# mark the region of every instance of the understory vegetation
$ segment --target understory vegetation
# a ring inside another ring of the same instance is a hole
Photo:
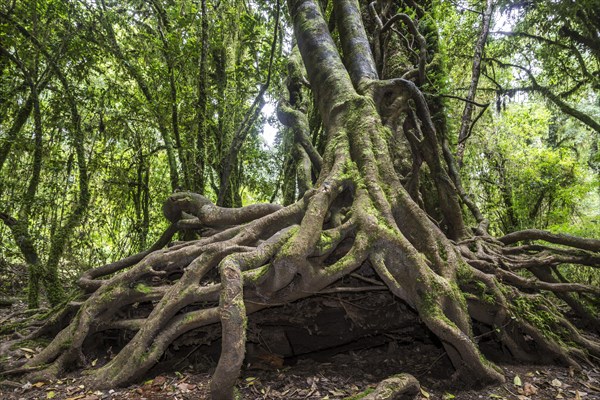
[[[261,343],[253,327],[307,324],[315,304],[299,301],[325,294],[364,293],[379,311],[326,347],[340,346],[362,335],[394,328],[393,320],[417,318],[445,350],[460,379],[477,386],[504,381],[502,372],[481,352],[475,331],[489,335],[516,360],[563,364],[577,368],[600,361],[600,6],[597,1],[425,0],[274,0],[101,0],[93,1],[23,0],[0,4],[0,305],[27,302],[17,321],[0,327],[0,374],[11,379],[55,378],[74,368],[83,370],[87,384],[100,388],[137,382],[176,348],[219,349],[218,363],[211,379],[212,398],[232,400],[247,346]],[[418,390],[419,384],[411,375],[398,375],[381,387],[396,394]],[[296,355],[289,338],[272,333],[270,350],[285,358]],[[284,305],[297,308],[297,316],[274,320],[268,310]],[[32,342],[44,349],[27,359],[16,357],[15,350]],[[402,306],[382,305],[376,293],[389,290]],[[112,352],[100,363],[95,356]]]

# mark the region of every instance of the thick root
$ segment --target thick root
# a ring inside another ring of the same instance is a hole
[[[415,400],[420,393],[420,385],[416,378],[409,374],[399,374],[384,380],[378,384],[374,391],[362,398],[365,400]]]

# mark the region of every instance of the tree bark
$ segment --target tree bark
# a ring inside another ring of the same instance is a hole
[[[467,140],[472,128],[471,122],[474,103],[477,90],[481,69],[481,63],[486,42],[490,27],[494,5],[493,0],[486,0],[486,8],[482,16],[481,30],[476,43],[473,60],[471,80],[462,116],[458,138],[457,153],[456,157],[458,168],[462,167],[465,148]]]

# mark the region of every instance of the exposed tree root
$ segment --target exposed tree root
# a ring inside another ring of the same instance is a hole
[[[598,329],[597,287],[565,281],[553,273],[553,267],[570,262],[597,268],[600,264],[600,242],[539,231],[521,231],[496,240],[485,233],[485,222],[480,217],[477,237],[464,225],[458,192],[442,156],[445,145],[436,132],[423,95],[413,82],[403,79],[379,81],[371,59],[361,51],[343,65],[316,1],[289,1],[299,46],[317,102],[329,143],[322,158],[312,155],[321,169],[317,183],[297,202],[284,208],[266,203],[235,209],[217,207],[203,196],[185,192],[172,194],[162,210],[172,224],[151,250],[87,272],[79,282],[86,296],[29,337],[58,331],[51,343],[31,360],[3,374],[29,374],[36,377],[53,377],[74,366],[85,367],[89,386],[106,387],[125,385],[142,377],[160,358],[174,340],[195,329],[221,322],[222,353],[210,387],[214,399],[232,399],[245,354],[247,318],[256,311],[306,298],[322,291],[333,293],[357,288],[341,288],[335,283],[351,273],[363,280],[360,290],[381,290],[383,285],[414,309],[428,329],[440,339],[459,376],[478,385],[504,381],[501,371],[481,354],[471,327],[473,319],[485,324],[514,357],[529,361],[561,362],[574,366],[600,358],[599,341],[581,333],[567,318],[567,305],[585,322]],[[110,330],[126,331],[131,339],[105,366],[92,367],[86,353],[96,334]],[[353,27],[342,31],[341,40],[345,50],[366,45],[360,15],[351,1],[337,1],[336,17]],[[416,159],[408,179],[397,172],[387,138],[401,125]],[[417,189],[420,164],[427,165],[445,218],[441,228],[427,213]],[[399,376],[381,386],[398,394],[419,387],[411,376]],[[177,230],[193,231],[201,238],[163,248]],[[513,246],[516,242],[542,240],[561,247],[532,244]],[[393,118],[387,112],[386,103],[399,105],[400,114]],[[358,275],[359,268],[372,269],[376,278]],[[551,299],[551,292],[564,301],[564,306]],[[535,277],[519,275],[519,271],[530,271]],[[394,124],[401,116],[405,123]]]
[[[420,390],[420,384],[411,374],[399,374],[384,380],[378,384],[374,391],[362,398],[365,400],[411,400],[416,398]]]
[[[243,225],[236,225],[210,236],[152,252],[130,268],[123,262],[120,269],[101,267],[82,278],[82,289],[97,287],[84,302],[69,305],[80,308],[70,322],[44,350],[24,365],[6,373],[28,373],[40,377],[54,377],[73,365],[88,367],[88,384],[96,386],[123,385],[138,379],[153,366],[171,343],[185,332],[222,321],[223,352],[213,379],[213,398],[232,398],[234,385],[244,358],[246,316],[261,309],[313,295],[364,265],[371,265],[388,289],[417,310],[422,320],[442,342],[459,373],[483,383],[502,380],[502,375],[480,354],[470,329],[470,317],[492,328],[499,339],[514,356],[529,361],[563,362],[573,366],[600,356],[600,347],[597,341],[580,333],[548,298],[535,294],[540,290],[560,293],[585,292],[597,294],[597,288],[569,283],[554,283],[520,276],[511,271],[521,267],[520,259],[530,268],[532,246],[523,255],[487,237],[475,237],[454,245],[436,230],[429,228],[414,247],[397,227],[389,225],[374,206],[368,190],[359,184],[353,194],[349,189],[348,171],[334,163],[329,179],[293,206],[272,210],[265,206],[264,214]],[[133,338],[107,365],[91,369],[85,355],[86,341],[99,331],[119,329],[136,332]],[[336,207],[336,202],[347,201],[346,196],[353,197],[352,204],[341,225],[331,226],[326,211]],[[149,314],[128,317],[126,311],[135,303],[153,307]],[[572,249],[573,256],[580,260],[598,256],[595,251]],[[182,198],[199,198],[178,192],[169,202]],[[46,325],[29,337],[53,331]],[[434,256],[423,256],[430,245],[436,250]],[[417,214],[413,218],[425,225],[431,222]],[[560,247],[555,252],[565,257],[569,250]],[[542,245],[538,251],[551,253],[552,249]],[[59,325],[64,318],[56,317],[52,322]],[[242,216],[244,208],[231,212]],[[447,271],[450,265],[456,265],[456,271]]]

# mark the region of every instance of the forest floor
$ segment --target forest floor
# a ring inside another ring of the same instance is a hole
[[[469,391],[461,382],[453,382],[451,365],[443,350],[430,340],[398,341],[391,336],[387,344],[372,348],[357,348],[337,354],[333,351],[326,351],[285,361],[275,358],[259,356],[245,365],[238,386],[245,399],[279,399],[283,400],[310,399],[348,399],[369,388],[375,387],[378,382],[392,375],[403,372],[412,374],[420,381],[422,388],[418,400],[478,400],[483,399],[530,400],[570,399],[579,400],[600,400],[600,366],[584,366],[583,371],[557,366],[514,364],[497,349],[490,349],[486,354],[503,369],[507,380],[505,384]],[[92,390],[84,386],[80,374],[74,373],[54,381],[24,382],[0,381],[0,400],[59,399],[82,400],[125,399],[149,400],[170,399],[207,399],[211,368],[214,368],[214,361],[205,358],[203,363],[183,366],[179,372],[161,373],[157,370],[142,383],[124,388],[116,388],[108,390]],[[29,357],[40,349],[22,348],[22,357]],[[0,322],[10,314],[9,309],[0,309]]]

